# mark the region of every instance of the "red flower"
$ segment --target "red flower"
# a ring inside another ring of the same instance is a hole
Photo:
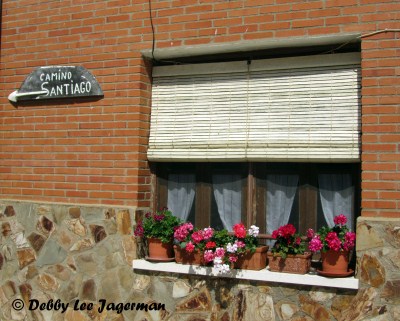
[[[235,224],[233,227],[234,232],[236,237],[239,238],[245,238],[247,232],[245,226],[241,223],[239,224]]]
[[[142,224],[140,221],[136,227],[134,233],[135,236],[142,237],[144,236],[144,229]]]
[[[206,247],[207,249],[211,249],[216,247],[216,243],[211,241],[210,241],[206,243]]]

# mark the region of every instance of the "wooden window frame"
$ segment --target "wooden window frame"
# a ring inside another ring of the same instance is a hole
[[[323,164],[319,163],[261,163],[271,167],[271,169],[264,169],[257,163],[242,163],[245,171],[242,193],[242,221],[245,225],[249,226],[253,224],[257,225],[261,231],[266,231],[265,208],[266,204],[265,195],[266,186],[258,181],[260,177],[265,177],[266,173],[271,172],[277,173],[276,168],[283,173],[295,173],[299,175],[299,183],[295,198],[298,203],[298,228],[300,233],[305,234],[309,227],[316,229],[318,224],[317,220],[319,199],[317,176],[319,172],[328,172],[351,173],[353,182],[355,187],[354,196],[354,223],[357,216],[359,216],[360,202],[360,184],[361,174],[360,163]],[[196,227],[202,228],[210,226],[211,221],[212,203],[212,183],[211,176],[213,163],[192,163],[196,176],[195,221]],[[153,199],[153,209],[166,206],[167,202],[167,178],[168,172],[166,163],[162,163],[157,163],[155,167],[155,196]],[[167,163],[168,164],[179,164],[172,166],[177,166],[182,163]],[[309,215],[310,211],[315,214]]]

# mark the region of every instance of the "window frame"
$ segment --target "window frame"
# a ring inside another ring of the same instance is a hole
[[[353,214],[353,222],[355,227],[356,218],[360,215],[361,163],[265,163],[243,162],[244,180],[242,190],[242,222],[248,226],[254,224],[260,227],[260,231],[266,233],[265,196],[266,187],[258,181],[268,173],[294,173],[299,175],[299,181],[294,202],[298,201],[298,229],[300,233],[305,234],[308,228],[318,229],[318,208],[320,204],[318,189],[318,173],[350,173],[354,187]],[[213,199],[211,174],[213,164],[219,163],[169,163],[156,163],[154,172],[155,178],[155,196],[153,200],[153,209],[159,208],[167,205],[168,184],[166,168],[170,165],[182,168],[186,164],[190,167],[195,168],[196,180],[196,193],[194,205],[196,227],[202,228],[210,226],[212,213],[211,209]],[[308,215],[311,210],[314,215]]]

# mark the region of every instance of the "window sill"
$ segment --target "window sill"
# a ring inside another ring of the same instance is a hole
[[[168,263],[152,263],[148,261],[142,259],[138,260],[133,260],[133,269],[142,270],[164,272],[194,275],[201,275],[211,277],[220,277],[269,282],[314,286],[340,288],[357,290],[359,287],[359,281],[356,277],[336,278],[329,278],[313,274],[305,274],[305,275],[285,273],[271,272],[266,269],[258,271],[248,270],[233,270],[226,274],[217,274],[214,268],[201,266],[178,264],[174,262]]]

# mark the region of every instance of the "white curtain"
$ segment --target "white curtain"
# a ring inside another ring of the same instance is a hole
[[[267,177],[266,206],[266,219],[267,233],[270,234],[281,226],[288,223],[294,200],[298,184],[299,177],[298,175],[270,174]]]
[[[225,229],[231,232],[234,224],[241,222],[241,212],[242,206],[241,187],[242,189],[241,175],[229,174],[216,174],[212,175],[213,187],[214,196],[217,204],[218,210],[219,215]]]
[[[195,195],[195,174],[169,174],[168,179],[168,197],[167,206],[170,211],[176,216],[186,222],[192,207]]]
[[[333,218],[340,214],[344,214],[348,220],[347,225],[352,231],[353,227],[353,202],[354,188],[352,185],[350,174],[320,174],[318,176],[319,188],[323,212],[326,222],[329,227],[333,227],[334,223]]]

